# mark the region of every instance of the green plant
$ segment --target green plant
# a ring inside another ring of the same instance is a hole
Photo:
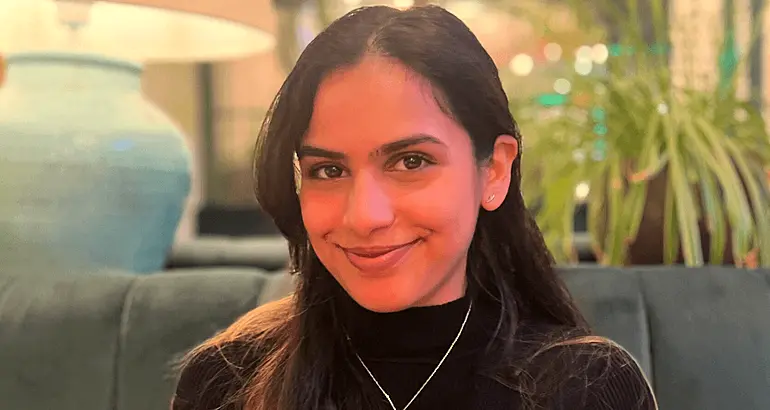
[[[710,85],[693,75],[678,83],[671,68],[664,48],[650,49],[649,44],[669,45],[671,36],[661,0],[626,0],[622,11],[608,4],[601,16],[603,21],[621,29],[615,35],[623,50],[615,49],[600,78],[575,75],[571,80],[572,88],[568,102],[558,108],[542,109],[530,101],[512,101],[512,107],[530,144],[525,146],[525,195],[530,202],[538,204],[537,220],[556,258],[561,262],[574,261],[573,232],[576,185],[586,182],[591,190],[585,199],[589,211],[588,232],[601,264],[620,265],[626,263],[630,244],[636,239],[645,205],[651,199],[647,192],[650,179],[663,176],[667,182],[662,227],[664,234],[665,263],[674,263],[680,248],[686,265],[722,264],[727,237],[731,239],[731,252],[737,264],[746,264],[751,255],[757,256],[762,266],[770,266],[770,137],[760,110],[747,98],[738,98],[737,69],[721,81]],[[704,256],[699,225],[701,219],[705,220],[711,246]],[[641,27],[639,9],[647,10],[652,27]]]

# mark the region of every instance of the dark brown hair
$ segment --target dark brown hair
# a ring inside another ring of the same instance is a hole
[[[321,81],[333,71],[354,65],[369,54],[393,59],[431,83],[440,104],[470,135],[479,166],[490,158],[497,136],[512,135],[521,143],[520,132],[509,110],[496,65],[466,25],[442,8],[431,6],[400,10],[382,6],[359,8],[334,22],[307,46],[281,88],[268,113],[257,142],[255,161],[256,190],[259,202],[289,242],[292,267],[297,276],[296,293],[290,298],[253,310],[225,331],[196,349],[187,359],[193,360],[198,353],[236,341],[252,344],[264,352],[257,371],[237,394],[249,410],[380,409],[379,394],[365,389],[340,391],[342,386],[365,386],[370,384],[354,362],[330,301],[341,287],[314,254],[304,227],[296,190],[294,155],[300,145],[313,111],[314,98]],[[551,389],[561,376],[532,377],[522,381],[521,371],[507,371],[532,362],[548,346],[577,340],[575,335],[588,335],[586,324],[554,270],[552,258],[533,219],[526,208],[520,190],[520,155],[513,164],[509,193],[497,211],[480,211],[468,258],[468,284],[499,306],[499,320],[491,352],[498,358],[486,372],[530,397]],[[524,320],[552,324],[560,332],[544,336],[524,358],[512,352],[517,329]]]

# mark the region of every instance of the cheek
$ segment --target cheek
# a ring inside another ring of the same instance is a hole
[[[316,237],[321,236],[331,231],[341,223],[343,217],[342,212],[344,208],[340,202],[340,195],[334,195],[331,191],[315,190],[309,190],[301,191],[299,198],[301,211],[304,225],[310,237]]]
[[[479,208],[477,189],[477,181],[466,173],[453,172],[443,176],[429,187],[410,199],[410,205],[407,209],[411,209],[411,222],[416,225],[422,225],[426,228],[439,233],[449,233],[456,237],[464,237],[474,230]]]

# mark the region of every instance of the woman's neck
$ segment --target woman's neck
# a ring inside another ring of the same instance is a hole
[[[401,311],[389,313],[377,313],[364,308],[343,292],[335,300],[335,311],[339,320],[357,353],[363,357],[397,359],[432,358],[441,356],[456,337],[468,312],[472,298],[467,295],[447,303],[439,305],[409,308]],[[495,315],[497,311],[487,303],[480,303],[474,299],[474,304],[462,334],[455,349],[461,351],[477,350],[486,346],[491,339],[497,319]]]

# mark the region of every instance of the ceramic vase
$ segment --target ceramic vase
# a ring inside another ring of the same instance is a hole
[[[167,116],[142,96],[140,80],[142,69],[136,64],[92,55],[68,53],[27,53],[7,56],[7,76],[0,90],[0,270],[24,272],[92,272],[111,269],[141,273],[155,272],[162,268],[175,234],[190,187],[191,156],[182,132]]]

